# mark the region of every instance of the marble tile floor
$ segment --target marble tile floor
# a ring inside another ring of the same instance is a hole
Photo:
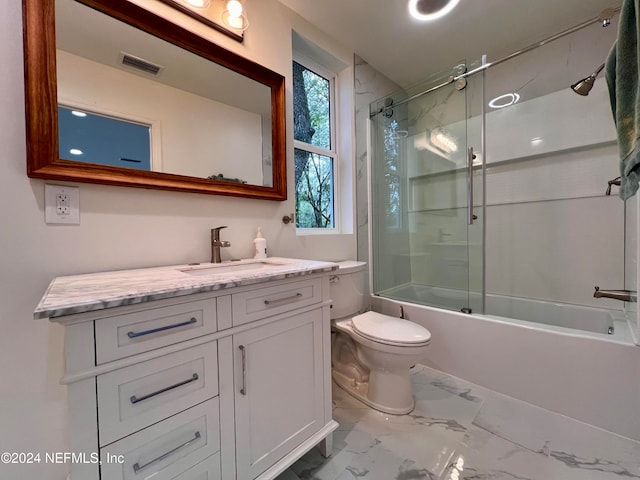
[[[492,391],[419,364],[411,370],[416,407],[411,414],[399,416],[382,414],[357,401],[334,384],[334,419],[341,425],[334,435],[333,455],[326,459],[314,448],[277,479],[282,480],[585,480],[640,479],[640,443]]]

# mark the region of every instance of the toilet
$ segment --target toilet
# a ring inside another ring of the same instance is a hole
[[[337,385],[353,396],[367,405],[382,412],[399,415],[411,412],[415,407],[410,378],[410,367],[426,357],[432,334],[427,329],[410,321],[370,311],[362,313],[365,303],[365,262],[338,262],[339,268],[330,279],[330,290],[332,302],[331,318],[334,335],[332,342],[332,376]]]

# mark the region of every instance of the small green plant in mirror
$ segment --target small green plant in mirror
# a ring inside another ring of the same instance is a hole
[[[212,175],[206,178],[214,180],[232,182],[244,184],[248,183],[247,182],[247,181],[237,178],[228,178],[223,175],[225,174],[220,173],[216,175]]]

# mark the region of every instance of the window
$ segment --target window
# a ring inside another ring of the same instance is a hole
[[[337,224],[335,207],[337,158],[336,153],[334,102],[334,75],[308,60],[293,61],[294,137],[295,192],[296,228],[323,229],[335,229]]]

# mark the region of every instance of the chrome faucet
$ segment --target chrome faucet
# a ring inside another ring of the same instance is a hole
[[[212,250],[211,263],[221,263],[220,247],[230,247],[231,243],[228,241],[220,241],[220,230],[228,226],[221,226],[211,229],[211,248]]]
[[[596,298],[610,298],[623,301],[624,302],[629,302],[633,303],[637,302],[637,292],[628,290],[602,290],[597,286],[595,286],[595,291],[593,296]]]

